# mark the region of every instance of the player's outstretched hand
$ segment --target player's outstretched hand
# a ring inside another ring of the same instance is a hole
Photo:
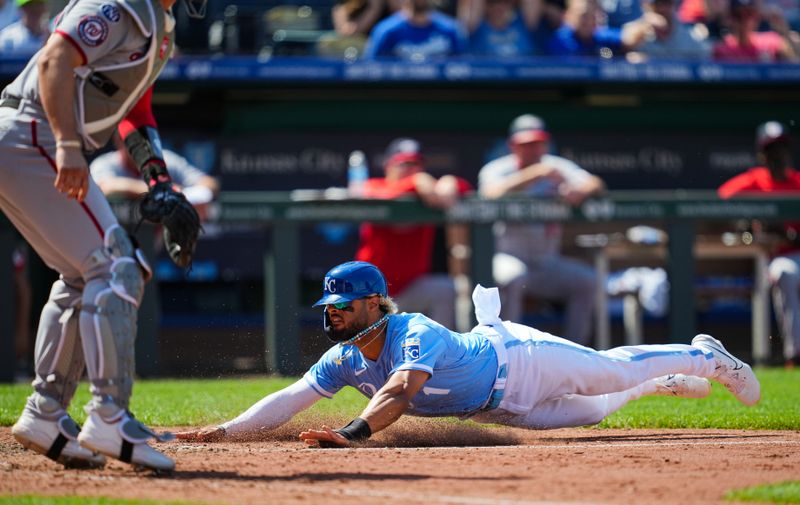
[[[348,447],[352,444],[349,440],[339,433],[324,424],[321,430],[307,430],[300,433],[299,438],[305,441],[306,445],[313,446],[318,445],[319,447],[326,448]]]
[[[218,427],[211,427],[198,430],[193,430],[175,433],[176,439],[194,442],[213,442],[221,440],[225,436],[225,432],[224,428],[216,426]]]

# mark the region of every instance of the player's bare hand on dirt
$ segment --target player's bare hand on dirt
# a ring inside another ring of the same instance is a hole
[[[304,441],[307,445],[312,446],[319,445],[317,446],[325,448],[348,447],[352,443],[342,435],[324,424],[321,430],[307,430],[300,433],[299,438]]]
[[[199,430],[194,430],[175,433],[176,439],[194,442],[213,442],[221,440],[225,435],[225,430],[221,427],[212,427]]]
[[[74,198],[81,202],[85,199],[89,188],[89,167],[83,154],[79,149],[71,148],[65,148],[59,147],[56,151],[55,161],[57,169],[57,174],[54,186],[69,198]]]

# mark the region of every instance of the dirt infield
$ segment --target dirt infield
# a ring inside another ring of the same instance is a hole
[[[719,503],[727,490],[759,484],[800,479],[800,432],[699,430],[624,430],[568,429],[539,432],[510,429],[477,429],[464,424],[438,423],[405,419],[360,449],[308,449],[293,439],[301,426],[291,425],[266,439],[233,443],[193,444],[174,442],[159,446],[179,462],[173,477],[155,477],[146,472],[137,472],[117,461],[100,470],[65,470],[58,465],[15,444],[8,428],[0,428],[0,494],[83,495],[242,504],[333,504],[378,503],[384,505],[418,503],[443,503],[468,505],[599,504],[643,504],[676,505]]]

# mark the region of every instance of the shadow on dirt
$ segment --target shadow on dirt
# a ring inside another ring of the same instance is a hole
[[[439,419],[404,417],[384,431],[378,433],[362,446],[369,447],[453,447],[478,446],[503,446],[518,445],[522,443],[522,439],[512,431],[487,428],[474,423],[468,423],[446,419]],[[293,421],[276,429],[267,432],[227,437],[223,442],[298,442],[298,434],[305,429],[318,428],[324,425],[334,427],[346,425],[350,420],[325,418],[306,418],[303,422]]]
[[[379,473],[353,472],[313,473],[304,472],[291,475],[271,475],[267,474],[257,475],[241,475],[237,472],[223,471],[204,471],[177,471],[171,476],[175,480],[215,480],[245,482],[253,481],[298,482],[304,482],[308,483],[349,480],[358,481],[413,481],[431,479],[435,476],[423,474],[407,474],[401,473],[397,474]],[[481,480],[494,481],[496,477],[484,477],[436,476],[435,479],[442,479],[460,481],[477,481]]]
[[[544,446],[548,443],[584,443],[599,442],[606,443],[623,442],[627,443],[632,442],[675,442],[708,441],[738,439],[761,439],[772,438],[781,436],[781,434],[744,432],[736,433],[707,433],[697,432],[685,433],[665,432],[659,433],[615,434],[591,436],[555,437],[547,437]]]

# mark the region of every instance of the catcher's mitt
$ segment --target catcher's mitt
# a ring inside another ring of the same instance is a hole
[[[201,227],[199,217],[196,211],[183,194],[174,190],[169,182],[161,182],[154,185],[141,201],[139,208],[142,219],[163,225],[163,231],[166,249],[169,255],[176,265],[185,268],[191,265],[197,241]]]

